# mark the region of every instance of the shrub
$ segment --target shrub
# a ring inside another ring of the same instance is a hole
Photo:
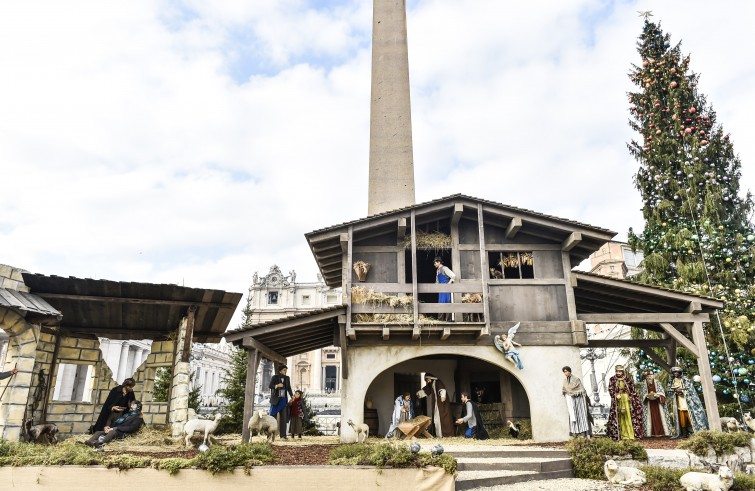
[[[593,438],[589,440],[577,437],[570,440],[566,447],[572,457],[575,477],[579,478],[604,480],[603,465],[609,456],[629,456],[633,459],[647,461],[647,453],[640,443],[630,440],[615,441],[607,438]]]
[[[733,485],[730,489],[730,491],[751,491],[755,489],[755,476],[748,475],[740,474],[735,476]]]
[[[719,431],[706,431],[696,432],[692,437],[678,446],[678,448],[689,450],[699,456],[703,456],[707,455],[709,447],[712,447],[717,456],[733,453],[735,446],[740,446],[749,447],[751,438],[749,434],[745,432],[727,433]]]
[[[642,466],[641,468],[646,474],[648,488],[649,487],[654,491],[684,491],[684,490],[679,481],[681,476],[691,469],[673,469],[657,466]]]
[[[334,465],[372,465],[379,468],[388,467],[400,468],[415,467],[420,468],[428,466],[442,467],[447,473],[452,474],[456,472],[456,461],[451,455],[441,455],[435,458],[428,452],[420,452],[414,455],[410,450],[408,445],[393,445],[384,443],[376,445],[342,445],[331,450],[329,456],[329,464]]]
[[[207,451],[198,455],[195,459],[197,468],[209,470],[213,474],[232,471],[234,467],[244,467],[247,471],[253,466],[273,462],[272,448],[269,444],[257,443],[255,444],[241,444],[234,447],[229,447],[213,446]]]
[[[163,459],[157,459],[152,461],[152,467],[158,470],[167,470],[171,476],[178,473],[180,469],[196,467],[196,459],[176,458],[165,458]]]
[[[104,464],[107,468],[116,468],[121,470],[125,470],[135,468],[141,468],[150,467],[153,459],[151,457],[128,454],[115,454],[117,455],[110,456],[105,459]]]

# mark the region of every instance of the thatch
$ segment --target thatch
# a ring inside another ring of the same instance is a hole
[[[430,232],[430,233],[419,231],[416,234],[416,245],[417,249],[425,249],[437,251],[441,249],[451,248],[451,236],[440,232]],[[411,248],[411,236],[405,236],[403,240],[403,244],[406,249]]]
[[[401,307],[410,312],[412,311],[413,299],[413,295],[388,295],[383,293],[357,286],[352,288],[351,297],[352,304],[365,304],[375,306]]]

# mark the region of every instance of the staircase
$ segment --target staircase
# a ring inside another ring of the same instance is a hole
[[[537,480],[568,478],[573,477],[572,464],[568,452],[564,450],[535,447],[503,446],[454,446],[446,449],[446,453],[456,458],[458,475],[456,482],[456,490],[463,490]]]

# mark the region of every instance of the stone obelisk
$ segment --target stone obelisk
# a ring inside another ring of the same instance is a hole
[[[408,206],[415,205],[414,172],[411,121],[405,0],[374,0],[373,10],[372,65],[368,213],[372,215]]]

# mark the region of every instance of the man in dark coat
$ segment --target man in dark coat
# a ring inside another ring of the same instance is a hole
[[[293,398],[293,394],[290,382],[290,377],[286,376],[287,370],[287,366],[283,365],[279,368],[279,374],[274,375],[271,379],[269,386],[271,393],[270,401],[271,405],[270,410],[270,416],[277,417],[279,426],[279,434],[281,439],[286,439],[286,433],[287,426],[290,416],[290,409],[288,405],[288,395]]]
[[[430,416],[434,424],[435,432],[435,437],[453,437],[455,433],[453,416],[450,402],[450,398],[442,381],[430,373],[426,373],[424,378],[427,385],[416,393],[419,398],[427,397],[430,411]]]
[[[115,439],[122,439],[129,435],[137,433],[144,423],[141,412],[142,406],[141,402],[134,400],[129,407],[129,411],[114,421],[112,426],[107,426],[101,431],[97,431],[84,443],[89,446],[96,447],[100,447],[109,442]]]
[[[132,378],[126,378],[122,384],[115,387],[111,390],[103,406],[96,422],[91,429],[92,433],[99,431],[103,431],[105,427],[109,425],[111,416],[114,420],[122,415],[130,406],[135,399],[135,395],[133,391],[136,381]]]
[[[465,437],[481,440],[489,439],[489,435],[484,427],[483,421],[476,404],[472,401],[467,392],[462,392],[461,396],[461,400],[464,405],[462,411],[462,417],[456,420],[456,424],[461,424],[466,423],[468,427],[465,433]]]

